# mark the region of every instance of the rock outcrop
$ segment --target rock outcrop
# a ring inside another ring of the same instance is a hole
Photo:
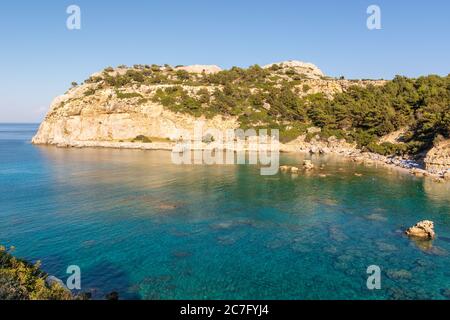
[[[142,86],[132,88],[133,94],[142,96],[125,99],[118,96],[117,92],[110,88],[101,89],[96,88],[95,94],[85,95],[94,85],[86,84],[70,90],[65,94],[54,100],[46,117],[32,141],[35,144],[50,144],[64,146],[95,146],[95,144],[104,144],[101,146],[128,147],[136,137],[141,136],[149,137],[152,142],[155,138],[164,141],[174,141],[192,134],[195,125],[199,120],[204,123],[203,130],[214,129],[223,130],[237,128],[238,124],[235,118],[218,116],[211,119],[207,119],[203,117],[198,118],[185,114],[172,112],[161,105],[144,98],[151,96],[158,86]]]
[[[450,180],[450,140],[444,140],[432,148],[427,154],[424,160],[425,166],[428,171],[434,173],[441,174],[446,177]]]
[[[222,71],[222,69],[216,65],[192,65],[190,66],[184,66],[176,67],[175,70],[183,70],[192,73],[198,73],[213,74]]]
[[[311,160],[304,160],[303,163],[303,168],[306,170],[310,170],[314,169],[314,165]]]
[[[418,222],[415,226],[409,228],[404,232],[409,236],[426,240],[430,240],[435,238],[434,224],[433,222],[428,220]]]
[[[284,70],[288,69],[292,69],[299,73],[312,78],[320,78],[325,76],[324,74],[318,67],[311,63],[307,63],[299,61],[293,60],[289,60],[291,61],[286,61],[275,63],[269,64],[262,67],[267,69],[276,66],[281,69]]]

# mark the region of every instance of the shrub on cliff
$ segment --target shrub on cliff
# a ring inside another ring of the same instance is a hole
[[[120,92],[119,90],[116,90],[116,94],[119,99],[125,99],[138,98],[142,98],[144,97],[140,94],[135,92],[127,93]]]
[[[367,145],[367,150],[371,152],[376,153],[387,156],[388,155],[402,155],[406,153],[409,147],[405,144],[395,144],[387,142],[384,142],[380,144],[374,143],[376,142],[372,142]]]
[[[190,78],[190,73],[185,70],[177,70],[176,73],[177,78],[182,81],[189,80]]]
[[[152,142],[149,138],[143,135],[139,135],[135,137],[132,141],[133,142],[150,143]]]

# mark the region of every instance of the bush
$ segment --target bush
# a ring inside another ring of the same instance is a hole
[[[40,270],[40,266],[39,262],[33,265],[23,260],[15,258],[10,254],[14,249],[12,246],[9,250],[0,245],[0,300],[73,300],[75,297],[66,289],[56,283],[48,285],[45,280],[48,275]]]
[[[302,86],[302,91],[305,93],[309,91],[311,88],[309,85],[305,84]]]
[[[203,143],[207,143],[207,144],[211,143],[215,141],[214,136],[210,134],[205,135],[203,138],[202,136],[202,141]]]
[[[137,98],[141,98],[142,100],[143,96],[140,94],[135,92],[127,93],[123,93],[118,90],[116,90],[116,94],[119,99],[126,99]]]
[[[139,135],[135,137],[132,141],[133,142],[150,143],[152,143],[152,141],[147,137],[143,135]]]
[[[376,142],[372,142],[366,146],[367,150],[371,152],[380,154],[386,156],[392,155],[396,155],[400,156],[406,153],[408,149],[408,146],[404,144],[395,144],[387,142],[385,142],[380,144],[374,143]]]
[[[84,96],[90,96],[94,94],[95,94],[96,90],[92,88],[87,89],[84,93]]]
[[[187,80],[191,79],[190,78],[190,73],[185,70],[177,70],[176,73],[177,78],[182,81]]]

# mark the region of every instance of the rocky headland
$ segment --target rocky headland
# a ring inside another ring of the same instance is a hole
[[[365,148],[352,133],[363,131],[359,128],[353,128],[347,119],[342,119],[342,125],[322,125],[324,116],[315,114],[315,104],[341,99],[341,95],[349,92],[386,86],[387,80],[350,80],[328,77],[313,64],[296,61],[286,61],[261,67],[255,66],[245,69],[235,68],[225,71],[216,66],[173,66],[139,65],[128,67],[107,68],[90,76],[81,86],[75,83],[66,93],[54,99],[46,116],[32,142],[36,144],[47,144],[62,147],[92,147],[172,150],[177,143],[192,132],[196,123],[201,120],[204,130],[213,129],[224,130],[242,128],[276,128],[281,130],[281,152],[306,152],[314,154],[336,154],[351,158],[354,162],[366,163],[375,162],[408,169],[414,175],[433,175],[442,179],[450,179],[450,140],[443,138],[431,148],[418,154],[398,153],[406,144],[397,135],[394,127],[383,135],[373,136]],[[385,146],[395,146],[391,154],[385,153]],[[402,129],[401,133],[406,136],[408,130]],[[372,152],[383,146],[382,152]],[[307,112],[301,111],[302,105]],[[206,148],[208,143],[202,142]]]

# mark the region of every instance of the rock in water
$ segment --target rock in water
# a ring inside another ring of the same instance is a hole
[[[445,180],[449,180],[450,182],[450,169],[448,170],[445,172],[444,171],[443,178]]]
[[[291,167],[291,172],[294,173],[298,173],[299,172],[299,168],[297,167]]]
[[[419,222],[414,226],[407,229],[405,233],[409,236],[414,237],[425,239],[434,239],[435,237],[434,224],[433,222],[428,220],[424,220]]]
[[[314,167],[314,165],[311,160],[305,160],[304,159],[303,164],[304,169],[309,170],[313,169]]]

